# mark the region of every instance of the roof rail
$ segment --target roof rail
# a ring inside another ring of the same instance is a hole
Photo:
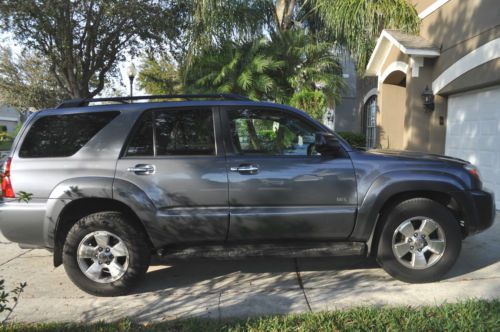
[[[121,97],[88,98],[66,100],[57,106],[58,109],[63,108],[80,107],[87,106],[91,103],[100,102],[115,102],[122,103],[126,104],[135,100],[158,99],[182,99],[186,100],[197,99],[212,99],[235,100],[247,101],[251,100],[247,97],[235,94],[173,94],[171,95],[151,95],[143,96]]]

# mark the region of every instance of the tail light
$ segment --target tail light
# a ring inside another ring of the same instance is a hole
[[[1,178],[2,176],[2,186],[1,184],[3,198],[4,197],[9,198],[15,198],[15,194],[12,185],[10,177],[10,171],[12,158],[9,157],[6,161],[3,168]]]
[[[465,168],[468,172],[470,174],[474,177],[479,180],[481,179],[479,171],[477,167],[471,164],[467,164],[466,166],[465,164]]]

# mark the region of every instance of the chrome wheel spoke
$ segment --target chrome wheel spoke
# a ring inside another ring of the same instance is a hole
[[[429,240],[427,246],[428,250],[437,255],[439,255],[443,253],[445,248],[445,241],[443,240]]]
[[[101,278],[102,272],[102,266],[96,262],[93,263],[93,264],[89,266],[85,273],[91,276],[96,279],[97,279]]]
[[[83,244],[79,246],[78,251],[78,256],[81,258],[92,258],[92,260],[95,256],[95,252],[96,248],[92,246],[85,244]]]
[[[410,244],[405,242],[405,243],[394,244],[394,250],[397,256],[400,258],[404,256],[409,252],[410,252]]]
[[[413,235],[415,231],[413,224],[412,225],[411,221],[408,221],[399,226],[398,231],[402,234],[407,238],[411,238]]]
[[[115,278],[118,277],[124,273],[125,271],[124,267],[116,262],[116,260],[114,260],[107,266],[110,274],[111,274],[111,276]]]
[[[420,268],[418,269],[425,268],[427,265],[427,261],[424,254],[421,252],[416,252],[412,253],[412,258],[411,265],[415,268]]]
[[[438,225],[433,221],[429,219],[424,219],[420,227],[419,231],[427,236],[428,236],[434,232],[438,227]]]
[[[109,241],[110,237],[107,233],[99,232],[97,232],[94,236],[95,241],[96,241],[98,246],[100,247],[104,247],[108,246]]]
[[[120,241],[110,249],[114,257],[123,257],[128,255],[128,251],[126,247],[122,241]]]

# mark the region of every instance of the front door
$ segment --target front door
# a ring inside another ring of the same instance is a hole
[[[323,129],[305,117],[290,111],[278,109],[236,108],[221,111],[226,141],[229,188],[230,219],[229,240],[343,239],[348,237],[354,225],[356,206],[356,185],[352,162],[346,154],[336,155],[321,155],[314,150],[315,134]]]
[[[161,234],[155,234],[155,238],[161,237],[166,245],[178,242],[222,241],[226,239],[228,223],[228,186],[224,154],[219,147],[223,144],[216,144],[215,131],[218,122],[213,120],[219,118],[211,108],[184,108],[146,111],[139,120],[122,157],[117,164],[116,178],[128,181],[139,187],[155,205],[156,222],[159,226]]]

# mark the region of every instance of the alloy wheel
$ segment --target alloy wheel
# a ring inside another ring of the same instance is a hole
[[[446,248],[446,240],[444,232],[440,225],[431,218],[423,217],[414,217],[404,221],[398,226],[394,232],[392,240],[392,248],[394,255],[399,262],[410,269],[426,269],[436,264],[442,257]]]
[[[100,283],[110,283],[118,280],[124,275],[127,270],[129,262],[129,252],[127,247],[123,241],[116,235],[107,231],[95,231],[85,236],[81,241],[77,250],[77,262],[79,267],[86,277],[93,281]]]

